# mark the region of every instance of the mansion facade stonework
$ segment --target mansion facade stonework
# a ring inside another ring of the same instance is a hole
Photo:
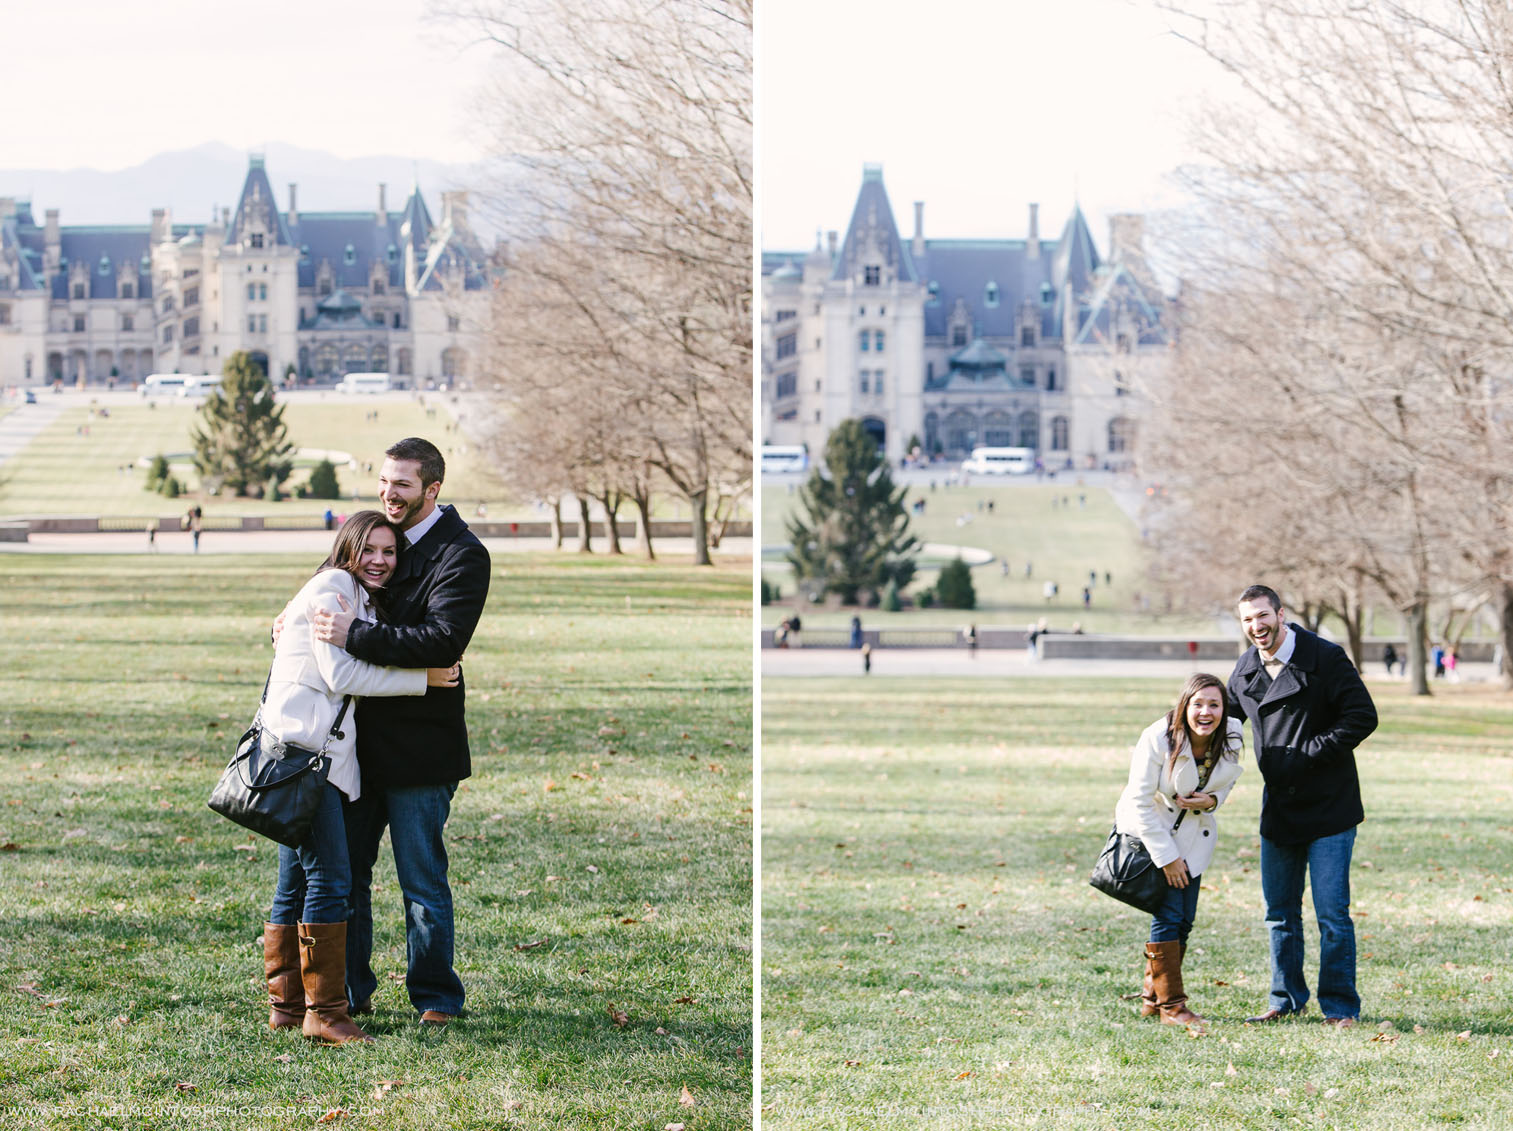
[[[1022,240],[925,240],[922,204],[916,202],[912,240],[899,235],[879,166],[867,166],[844,240],[832,231],[826,245],[804,252],[763,252],[761,439],[768,444],[802,444],[818,457],[830,431],[845,419],[859,418],[895,464],[917,442],[927,455],[961,459],[975,446],[1031,448],[1046,468],[1126,468],[1132,464],[1142,390],[1155,371],[1167,365],[1172,341],[1167,304],[1144,256],[1143,217],[1125,214],[1112,218],[1109,258],[1101,257],[1078,207],[1055,240],[1040,239],[1037,206],[1030,205],[1028,237]]]
[[[434,222],[417,185],[400,211],[388,210],[385,185],[379,185],[372,211],[299,213],[296,184],[288,185],[287,210],[279,212],[262,157],[252,156],[236,208],[225,209],[208,224],[174,224],[166,208],[154,210],[149,225],[63,227],[56,209],[36,224],[29,202],[0,198],[0,386],[35,387],[46,383],[132,385],[152,373],[218,374],[231,353],[247,350],[274,380],[314,384],[334,382],[347,372],[388,372],[400,387],[469,380],[480,353],[493,278],[501,266],[501,252],[487,255],[468,225],[467,192],[443,192],[440,223]]]

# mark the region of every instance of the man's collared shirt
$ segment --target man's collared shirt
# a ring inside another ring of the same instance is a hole
[[[430,515],[404,532],[408,543],[411,547],[427,534],[442,516],[443,505],[437,505],[432,511]]]
[[[1295,649],[1296,633],[1289,627],[1281,645],[1276,652],[1269,657],[1264,653],[1258,652],[1263,665],[1270,677],[1274,680],[1279,673],[1282,667],[1289,663]]]

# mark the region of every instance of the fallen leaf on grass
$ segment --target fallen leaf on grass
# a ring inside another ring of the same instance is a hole
[[[629,925],[638,923],[639,919],[627,917],[629,918],[624,918],[620,921],[622,925]]]
[[[193,838],[183,835],[175,836],[175,843],[177,844],[192,843]]]
[[[659,1026],[655,1030],[656,1035],[666,1036],[669,1035],[667,1030]]]
[[[674,1004],[697,1004],[697,999],[692,996],[683,996],[678,998],[674,999]]]
[[[518,952],[537,948],[545,944],[550,940],[543,938],[527,943],[514,944],[513,950]]]
[[[1239,1074],[1232,1062],[1228,1062],[1225,1072],[1226,1076],[1235,1076]]]
[[[252,853],[256,853],[256,845],[249,843],[247,844],[241,844],[232,846],[234,851],[240,851]]]
[[[326,1114],[316,1121],[317,1124],[331,1122],[345,1118],[350,1113],[347,1109],[341,1108],[336,1108],[328,1111]]]
[[[971,1078],[976,1074],[973,1071],[967,1070],[959,1073],[952,1079],[957,1080],[961,1080]]]
[[[608,1012],[616,1026],[623,1028],[629,1024],[630,1018],[627,1012],[618,1009],[612,1003],[607,1006]]]
[[[685,1131],[685,1124],[681,1123],[669,1123],[664,1126],[664,1131]]]
[[[678,1101],[681,1106],[690,1107],[696,1106],[696,1101],[685,1083],[682,1087],[680,1096]]]
[[[114,1019],[113,1024],[117,1027],[124,1027],[129,1026],[132,1022],[128,1016],[124,1015],[119,1015]]]
[[[15,989],[21,992],[27,993],[40,998],[45,997],[37,990],[36,983],[29,982],[16,985]]]
[[[1471,1033],[1469,1029],[1456,1034],[1456,1039],[1460,1041],[1469,1041]]]
[[[19,851],[19,845],[14,842],[6,842],[2,845],[0,845],[0,851],[10,852]]]
[[[1379,1032],[1371,1038],[1371,1042],[1380,1043],[1387,1043],[1391,1044],[1400,1039],[1401,1034],[1394,1032]]]
[[[1307,1095],[1312,1096],[1318,1094],[1318,1088],[1311,1083],[1304,1084],[1304,1090]]]
[[[599,868],[595,865],[589,865],[585,867],[587,871],[593,874],[599,874]]]
[[[380,1099],[393,1090],[404,1085],[404,1080],[381,1080],[377,1082],[374,1091],[374,1099]]]
[[[843,1063],[848,1067],[857,1067],[861,1065],[862,1061],[855,1059],[851,1060],[847,1060]]]
[[[273,1058],[276,1062],[285,1063],[291,1063],[294,1059],[292,1054],[286,1053]]]
[[[1338,1088],[1330,1088],[1323,1093],[1323,1098],[1328,1099],[1332,1099],[1338,1097],[1340,1093]]]
[[[583,781],[591,780],[590,775],[580,772],[575,771],[570,775],[572,779],[579,780],[585,780]]]
[[[197,1085],[191,1082],[185,1081],[181,1081],[174,1084],[175,1091],[182,1093],[192,1092],[197,1090]]]
[[[1414,1024],[1413,1031],[1417,1034],[1421,1034],[1425,1031],[1423,1026],[1420,1024]]]
[[[543,788],[544,792],[550,792],[555,790],[558,788],[557,783],[548,777],[545,782]]]

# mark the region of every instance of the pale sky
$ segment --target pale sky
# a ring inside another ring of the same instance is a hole
[[[465,133],[469,98],[482,73],[486,55],[479,49],[460,50],[445,31],[423,21],[429,0],[262,0],[250,5],[201,0],[35,0],[5,7],[5,63],[0,69],[0,104],[6,107],[0,162],[7,168],[125,168],[156,154],[217,140],[245,150],[278,140],[347,157],[395,154],[459,163],[478,159],[481,147]]]
[[[1167,171],[1192,160],[1183,123],[1186,111],[1223,85],[1216,68],[1166,32],[1167,22],[1146,0],[937,0],[927,3],[874,0],[759,0],[758,126],[761,246],[772,251],[813,247],[817,228],[845,230],[866,163],[880,164],[901,235],[913,235],[913,201],[924,200],[926,238],[1022,238],[1027,232],[1029,202],[1039,202],[1040,235],[1054,239],[1079,199],[1101,251],[1107,252],[1107,214],[1175,206],[1182,198],[1163,178]]]

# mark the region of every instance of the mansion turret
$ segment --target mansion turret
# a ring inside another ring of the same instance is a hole
[[[388,209],[385,185],[378,185],[373,209],[350,212],[298,212],[296,184],[288,185],[287,209],[279,212],[262,157],[252,156],[236,208],[225,209],[208,224],[174,224],[166,208],[153,211],[149,225],[64,227],[54,209],[37,225],[28,202],[0,198],[0,385],[133,383],[152,373],[218,373],[231,353],[246,350],[279,382],[293,369],[301,384],[334,382],[347,372],[388,372],[399,386],[468,379],[478,355],[497,258],[490,259],[469,227],[466,192],[443,192],[441,218],[435,222],[417,186],[398,212]]]
[[[1028,237],[1017,240],[925,240],[922,204],[915,204],[913,239],[904,241],[899,234],[878,166],[867,166],[846,235],[804,252],[763,252],[762,441],[769,444],[804,444],[818,456],[831,429],[848,418],[860,418],[895,464],[915,441],[929,454],[960,459],[975,446],[1032,448],[1046,468],[1124,468],[1131,464],[1142,389],[1155,369],[1167,365],[1171,340],[1167,304],[1145,260],[1142,216],[1114,216],[1108,260],[1101,257],[1078,207],[1055,240],[1040,238],[1037,206],[1030,205]]]

